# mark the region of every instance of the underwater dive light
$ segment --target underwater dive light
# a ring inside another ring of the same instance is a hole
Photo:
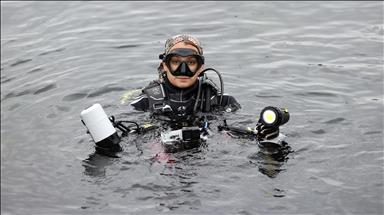
[[[278,108],[270,106],[267,107],[266,107],[261,111],[260,118],[260,122],[266,127],[278,127],[284,124],[289,121],[290,116],[288,110],[285,108]]]
[[[121,140],[115,128],[104,111],[100,104],[95,104],[90,107],[82,111],[80,115],[81,119],[83,123],[88,129],[89,133],[93,139],[96,144],[97,148],[110,151],[117,152],[122,150],[119,144],[120,140]]]

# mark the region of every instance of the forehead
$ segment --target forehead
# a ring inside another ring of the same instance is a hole
[[[173,50],[179,48],[185,48],[192,49],[197,52],[198,52],[198,49],[194,46],[190,44],[183,42],[181,42],[176,44],[169,50]]]

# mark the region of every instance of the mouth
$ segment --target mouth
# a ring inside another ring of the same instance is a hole
[[[187,80],[191,78],[187,76],[178,76],[177,79],[183,80]]]

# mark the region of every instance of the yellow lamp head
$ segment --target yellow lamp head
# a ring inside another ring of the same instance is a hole
[[[270,127],[278,127],[288,122],[289,118],[289,113],[287,109],[285,108],[280,108],[269,106],[267,107],[266,107],[261,111],[260,118],[260,122],[264,124],[265,126]]]
[[[263,121],[268,124],[273,124],[276,120],[276,113],[274,111],[270,110],[267,110],[263,112],[262,117]]]

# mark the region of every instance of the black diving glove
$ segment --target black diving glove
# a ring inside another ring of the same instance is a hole
[[[268,127],[261,123],[258,123],[256,126],[258,140],[268,140],[273,139],[279,136],[279,127]]]

